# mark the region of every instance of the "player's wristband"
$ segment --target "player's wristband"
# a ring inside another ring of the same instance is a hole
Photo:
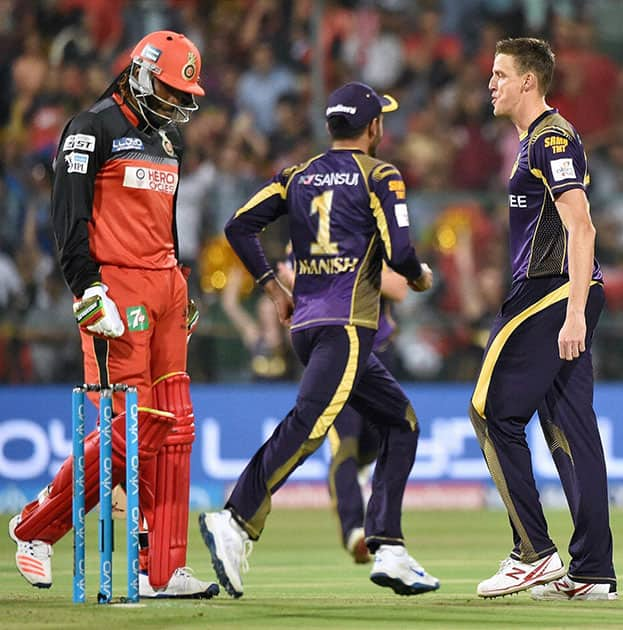
[[[275,275],[274,271],[271,269],[264,274],[260,277],[261,278],[256,279],[256,283],[260,286],[264,286],[269,280],[274,279],[275,279]]]

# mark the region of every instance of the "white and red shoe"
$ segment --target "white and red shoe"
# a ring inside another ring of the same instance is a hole
[[[477,588],[477,594],[484,598],[492,598],[506,595],[526,590],[534,586],[547,583],[562,577],[566,572],[562,561],[557,552],[551,554],[532,563],[524,563],[509,557],[501,562],[498,572],[490,578],[480,583]]]
[[[18,538],[15,534],[15,530],[21,519],[21,515],[19,514],[11,519],[9,523],[9,537],[17,544],[16,559],[16,566],[21,575],[32,585],[39,588],[51,588],[52,582],[51,561],[50,559],[53,554],[52,545],[39,540],[24,541]]]
[[[144,573],[139,573],[139,594],[141,598],[146,598],[161,599],[165,598],[172,599],[210,599],[219,594],[219,588],[217,584],[199,580],[193,576],[192,571],[189,567],[183,567],[175,570],[166,586],[155,591],[149,582],[148,575]]]
[[[601,583],[586,583],[576,582],[567,575],[558,580],[553,581],[545,585],[537,586],[531,589],[531,598],[537,600],[616,600],[618,597],[615,584]]]

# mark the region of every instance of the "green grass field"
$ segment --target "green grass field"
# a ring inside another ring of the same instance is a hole
[[[509,550],[509,530],[504,512],[406,512],[403,525],[412,554],[442,582],[439,592],[403,598],[368,581],[369,565],[355,565],[338,544],[336,519],[324,510],[277,510],[271,515],[265,532],[250,558],[251,571],[245,576],[245,596],[235,601],[224,593],[209,601],[149,601],[142,607],[101,606],[94,603],[98,584],[98,564],[95,519],[89,516],[87,538],[87,590],[89,603],[79,606],[71,604],[71,535],[56,544],[53,559],[54,585],[49,591],[30,588],[13,566],[14,543],[4,534],[0,539],[0,628],[105,628],[116,630],[127,628],[266,628],[309,629],[356,628],[360,630],[390,628],[445,629],[468,628],[514,629],[623,628],[623,601],[605,602],[533,602],[527,593],[486,601],[475,596],[476,583],[492,574]],[[190,528],[189,564],[201,579],[215,579],[193,513]],[[570,530],[570,519],[565,511],[548,512],[551,532],[564,557]],[[115,553],[114,592],[116,598],[124,594],[126,578],[123,550]],[[618,532],[623,536],[623,510],[611,515],[616,546]],[[117,548],[124,549],[123,523],[117,522]],[[623,567],[623,554],[621,545],[615,547],[615,564]],[[0,526],[5,533],[9,516],[0,516]]]

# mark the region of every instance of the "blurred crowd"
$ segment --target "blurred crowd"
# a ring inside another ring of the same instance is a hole
[[[623,3],[613,0],[275,0],[0,0],[0,383],[80,381],[79,339],[70,308],[71,297],[57,269],[49,211],[52,165],[57,140],[69,116],[91,105],[129,61],[129,50],[147,32],[164,28],[183,32],[197,44],[203,56],[201,109],[183,129],[187,145],[178,195],[178,220],[182,262],[192,267],[191,292],[201,304],[202,320],[190,346],[189,370],[195,381],[295,378],[297,370],[285,334],[224,241],[221,230],[229,216],[276,170],[322,151],[327,143],[322,109],[326,95],[343,81],[362,80],[400,100],[400,110],[385,117],[385,138],[378,155],[400,167],[407,184],[409,209],[420,256],[436,270],[437,285],[431,295],[413,295],[396,307],[401,379],[471,380],[475,377],[488,327],[507,289],[506,182],[518,148],[513,125],[492,118],[487,84],[496,40],[507,36],[534,35],[549,39],[558,57],[555,84],[548,102],[574,123],[582,135],[589,159],[591,208],[598,233],[597,254],[604,269],[608,304],[594,347],[597,379],[619,379],[623,373],[623,116],[623,45],[617,29],[623,21]],[[285,256],[286,225],[279,225],[262,237],[275,263]]]

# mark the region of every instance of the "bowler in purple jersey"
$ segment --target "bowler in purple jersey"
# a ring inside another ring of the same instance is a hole
[[[519,151],[509,180],[510,250],[513,281],[510,292],[494,322],[471,403],[470,415],[488,466],[507,509],[513,537],[513,549],[496,574],[479,584],[476,592],[482,597],[491,598],[531,588],[534,600],[617,599],[613,562],[605,462],[593,404],[592,338],[604,303],[602,273],[594,255],[595,233],[585,189],[589,180],[585,153],[577,130],[555,109],[549,107],[544,99],[553,76],[554,56],[547,42],[529,37],[498,41],[489,87],[495,115],[509,117],[519,132]],[[566,569],[549,534],[532,471],[530,454],[524,428],[537,411],[566,495],[575,528],[569,545],[570,565]]]
[[[376,558],[369,578],[378,585],[390,587],[398,594],[411,595],[439,589],[439,581],[430,575],[407,553],[401,527],[402,501],[406,482],[414,461],[419,431],[416,414],[399,384],[372,353],[379,317],[382,261],[406,278],[411,289],[422,292],[432,286],[432,271],[418,259],[410,240],[405,184],[397,168],[373,156],[383,134],[383,113],[397,108],[397,102],[389,96],[380,96],[364,83],[349,83],[330,94],[326,112],[327,126],[332,138],[331,150],[283,170],[261,188],[229,221],[225,231],[232,247],[275,304],[281,322],[291,324],[293,348],[305,367],[294,409],[290,411],[244,469],[222,512],[200,514],[199,525],[220,582],[234,598],[243,595],[242,573],[251,541],[259,539],[271,507],[271,497],[302,462],[321,445],[336,418],[346,404],[373,418],[381,438],[365,523],[366,545]],[[287,213],[296,268],[293,297],[277,279],[258,240],[258,232]]]

